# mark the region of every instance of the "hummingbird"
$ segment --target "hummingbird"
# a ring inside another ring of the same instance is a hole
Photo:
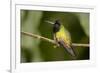
[[[61,24],[59,20],[57,20],[54,22],[53,29],[53,33],[54,41],[56,42],[57,46],[61,46],[63,48],[67,51],[67,54],[68,52],[71,56],[76,57],[76,55],[73,49],[71,40],[71,36],[68,30],[66,30],[64,26]]]

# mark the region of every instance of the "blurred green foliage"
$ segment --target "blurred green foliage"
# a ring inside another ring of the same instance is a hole
[[[47,20],[54,22],[56,19],[60,19],[60,20],[67,30],[69,30],[70,34],[71,34],[72,42],[75,43],[89,43],[89,13],[71,12],[62,12],[46,11],[42,11],[26,10],[22,10],[20,11],[21,13],[21,31],[23,31],[31,33],[40,35],[48,38],[53,39],[53,33],[52,29],[53,27],[52,25],[45,22]],[[66,52],[64,48],[58,47],[60,48],[54,48],[54,45],[48,42],[38,39],[23,35],[21,35],[21,63],[32,62],[38,62],[55,61],[62,61],[73,60],[71,56]],[[79,47],[74,47],[75,51],[77,54],[77,59],[75,60],[85,60],[89,59],[89,48]]]

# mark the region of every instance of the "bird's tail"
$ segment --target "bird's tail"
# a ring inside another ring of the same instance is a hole
[[[65,49],[71,56],[76,57],[76,54],[72,46],[68,46],[62,42],[58,44],[61,44],[64,49],[65,47]]]
[[[73,48],[74,47],[67,48],[69,47],[64,47],[67,52],[71,55],[74,60],[75,58],[76,60],[77,56]]]

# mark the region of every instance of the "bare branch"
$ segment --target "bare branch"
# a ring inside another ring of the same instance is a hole
[[[56,44],[54,40],[49,39],[45,37],[34,34],[26,32],[24,32],[22,31],[21,33],[28,36],[36,38],[43,40],[44,40],[53,44]],[[72,43],[72,46],[83,47],[89,47],[89,44],[84,44],[76,43]]]
[[[84,44],[80,43],[82,44],[78,43],[72,43],[72,46],[76,46],[85,47],[89,47],[89,44]]]

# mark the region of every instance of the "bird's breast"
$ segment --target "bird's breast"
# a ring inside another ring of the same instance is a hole
[[[71,39],[69,35],[66,35],[66,32],[62,31],[60,31],[55,34],[57,41],[61,41],[62,40],[67,43],[70,44],[71,44]]]

